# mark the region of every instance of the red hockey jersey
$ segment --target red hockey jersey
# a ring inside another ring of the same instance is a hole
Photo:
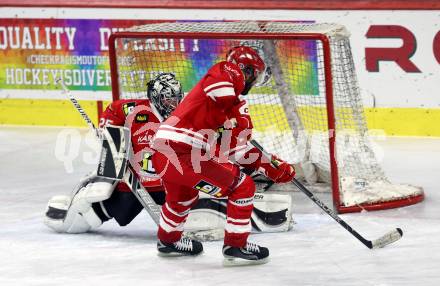
[[[161,142],[165,140],[169,142],[171,147],[176,151],[189,152],[193,147],[208,151],[209,152],[216,143],[218,135],[217,130],[224,125],[228,119],[237,118],[247,118],[244,122],[246,126],[240,126],[241,129],[252,128],[252,124],[245,108],[242,108],[245,104],[244,100],[240,99],[240,95],[244,88],[245,83],[243,74],[239,67],[232,63],[224,61],[213,66],[207,73],[188,94],[166,121],[162,123],[157,132],[154,141],[154,148],[160,149]]]
[[[125,126],[129,128],[131,132],[131,138],[132,142],[133,154],[130,161],[140,177],[141,183],[151,191],[151,187],[157,187],[161,186],[160,179],[156,174],[151,161],[151,157],[154,152],[150,145],[160,123],[163,120],[162,117],[148,99],[133,99],[131,100],[120,100],[112,102],[101,115],[99,127],[102,127],[107,124],[119,126]],[[129,191],[128,187],[123,184],[119,184],[117,188]]]

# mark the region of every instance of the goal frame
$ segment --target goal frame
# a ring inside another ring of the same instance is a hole
[[[392,201],[371,204],[367,203],[353,206],[342,206],[340,196],[339,173],[336,156],[336,133],[334,103],[333,101],[334,95],[332,76],[332,63],[330,43],[330,39],[327,35],[320,33],[256,33],[252,32],[240,33],[221,33],[191,32],[115,32],[110,35],[109,40],[109,60],[111,75],[112,97],[113,101],[118,100],[120,93],[117,61],[116,56],[116,40],[122,38],[150,38],[173,39],[177,38],[182,39],[226,39],[249,40],[313,40],[321,42],[323,50],[324,73],[325,81],[327,120],[329,143],[329,154],[331,178],[331,185],[334,210],[339,213],[350,213],[355,212],[381,210],[406,206],[418,203],[424,199],[424,194]]]

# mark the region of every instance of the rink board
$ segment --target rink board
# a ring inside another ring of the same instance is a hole
[[[69,100],[29,99],[10,99],[0,99],[0,125],[26,125],[59,126],[86,127],[86,125],[81,117]],[[437,122],[440,122],[440,109],[430,108],[364,108],[369,130],[383,130],[386,135],[403,136],[440,136],[440,127]],[[99,101],[79,100],[80,104],[96,124],[98,123]],[[265,131],[259,122],[254,122],[255,128],[259,131]],[[279,106],[270,106],[276,110],[272,113],[283,112]],[[283,127],[278,131],[286,131],[287,123],[279,125]],[[268,106],[259,105],[252,108],[268,108]],[[104,108],[108,105],[109,101],[103,101]]]

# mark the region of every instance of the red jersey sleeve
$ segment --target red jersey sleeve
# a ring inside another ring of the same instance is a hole
[[[123,113],[122,112],[122,107],[120,102],[116,101],[110,104],[101,115],[99,123],[99,127],[101,128],[108,124],[119,126],[124,126],[125,121],[125,117]]]
[[[209,72],[202,84],[202,88],[206,95],[214,101],[222,110],[227,110],[238,103],[238,97],[244,89],[244,78],[242,73],[238,66],[229,62],[221,62],[212,68]]]

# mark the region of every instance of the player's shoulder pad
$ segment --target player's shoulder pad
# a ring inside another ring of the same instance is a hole
[[[235,78],[240,79],[241,77],[244,81],[244,77],[242,72],[238,66],[239,65],[237,65],[233,63],[224,61],[222,66],[223,70],[228,73]]]
[[[242,81],[243,81],[244,84],[244,77],[242,72],[239,67],[235,64],[225,61],[223,61],[216,64],[210,68],[207,74],[209,76],[216,78],[223,78],[223,80],[227,80],[231,82],[236,83]]]
[[[217,81],[219,82],[226,81],[232,83],[236,92],[236,94],[240,94],[244,87],[244,76],[242,72],[239,67],[235,64],[226,61],[222,61],[213,66],[208,72],[206,78],[211,79],[204,83],[207,85]]]
[[[221,68],[223,72],[225,72],[233,79],[234,83],[243,82],[244,84],[244,76],[240,68],[236,64],[229,62],[225,62],[222,62]]]
[[[245,85],[245,81],[244,76],[240,68],[236,64],[229,62],[224,61],[226,62],[223,62],[222,69],[224,73],[228,74],[228,75],[233,83],[236,91],[239,93],[243,90]]]

